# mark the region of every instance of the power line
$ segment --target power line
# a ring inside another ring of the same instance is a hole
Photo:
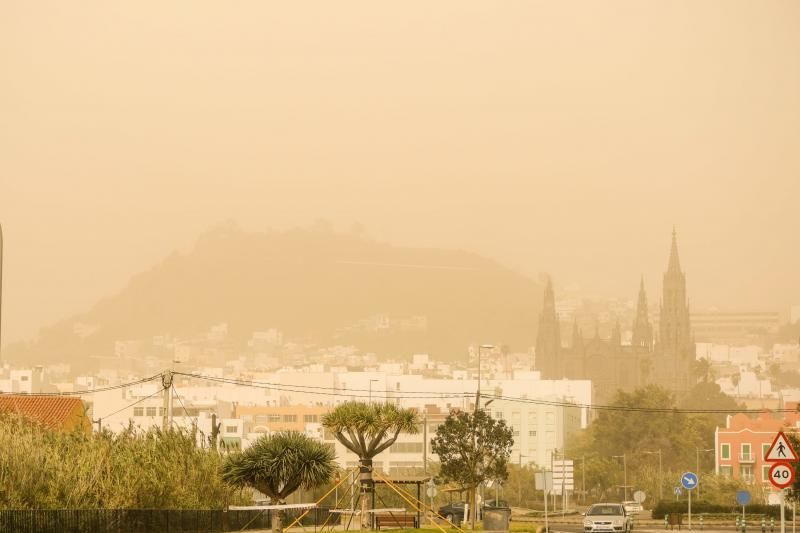
[[[99,417],[99,419],[105,419],[115,415],[122,411],[130,408],[144,401],[157,395],[162,393],[162,389],[160,389],[145,397],[143,397],[130,404],[127,405],[109,414]]]
[[[70,396],[79,396],[88,395],[100,392],[104,392],[126,388],[145,383],[160,378],[162,374],[160,373],[153,376],[132,382],[94,389],[69,392],[48,392],[34,393],[4,392],[0,391],[0,395],[19,395],[23,394],[27,396],[47,396],[51,397]]]
[[[670,414],[735,414],[739,413],[750,414],[762,413],[765,409],[701,409],[645,407],[588,404],[555,400],[536,399],[510,396],[486,394],[485,398],[520,403],[559,407],[582,408],[606,411],[637,412]],[[176,374],[191,378],[233,385],[271,390],[339,397],[367,398],[367,395],[354,393],[369,392],[365,389],[329,387],[306,385],[288,385],[265,382],[224,378],[176,372]],[[405,391],[401,394],[393,395],[390,399],[447,399],[470,398],[475,394],[471,391],[452,393],[440,393],[428,391]],[[772,412],[779,413],[797,412],[795,409],[773,409]],[[389,393],[394,392],[387,389],[383,392]]]

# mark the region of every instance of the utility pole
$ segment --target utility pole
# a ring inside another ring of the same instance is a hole
[[[167,370],[162,375],[163,399],[163,406],[162,429],[165,433],[170,426],[172,421],[171,405],[171,390],[173,379],[172,370]]]
[[[428,428],[427,417],[427,409],[425,409],[423,415],[423,471],[426,476],[428,467],[427,460],[427,451],[428,441],[427,432]]]

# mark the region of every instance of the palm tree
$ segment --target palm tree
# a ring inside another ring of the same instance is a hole
[[[340,405],[322,417],[322,425],[331,432],[340,443],[359,457],[361,490],[361,530],[371,527],[367,516],[367,504],[370,494],[373,490],[372,461],[375,456],[390,447],[396,440],[401,432],[413,434],[418,431],[419,420],[416,411],[400,408],[390,403],[368,403],[351,401]]]
[[[261,437],[245,451],[228,456],[222,467],[222,479],[234,487],[252,487],[269,497],[274,503],[283,504],[286,498],[299,488],[308,489],[330,482],[336,468],[333,450],[322,443],[312,440],[300,432],[288,431]],[[272,532],[282,532],[282,511],[272,513]]]

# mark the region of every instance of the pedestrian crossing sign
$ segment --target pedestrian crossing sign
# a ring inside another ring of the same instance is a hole
[[[787,462],[798,461],[798,457],[796,453],[783,431],[779,431],[770,447],[764,457],[764,461],[773,462]]]

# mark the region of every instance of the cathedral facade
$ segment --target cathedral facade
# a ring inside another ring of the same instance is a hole
[[[609,339],[601,339],[597,333],[592,339],[585,340],[575,322],[573,326],[570,345],[563,346],[552,283],[547,281],[535,349],[535,369],[540,371],[543,379],[587,379],[592,381],[596,404],[607,404],[618,389],[629,391],[648,384],[658,384],[677,394],[691,387],[691,370],[695,355],[695,347],[690,324],[685,275],[680,268],[676,234],[673,230],[672,242],[667,270],[664,274],[657,335],[650,321],[647,297],[642,280],[640,284],[636,313],[632,327],[631,344],[622,345],[621,330],[618,323]]]

